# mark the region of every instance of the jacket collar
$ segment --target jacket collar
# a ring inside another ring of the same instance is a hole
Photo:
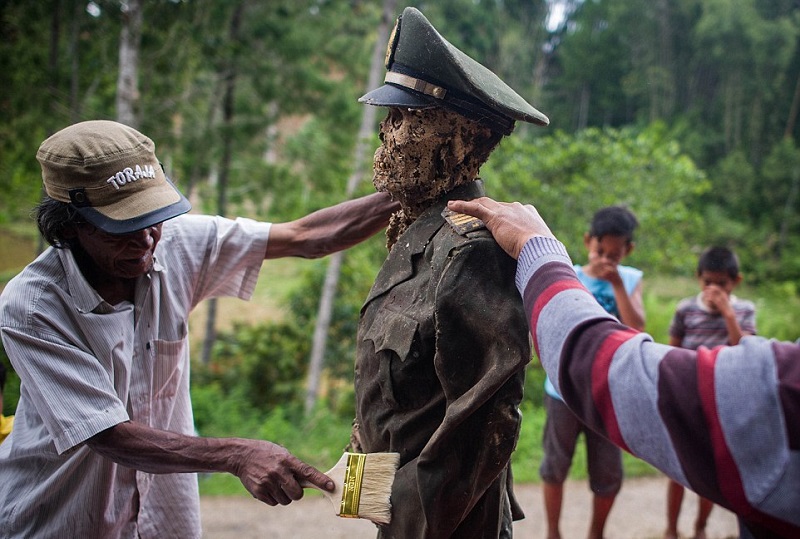
[[[423,252],[432,238],[441,228],[445,222],[441,214],[449,200],[469,200],[486,195],[482,180],[477,180],[468,184],[456,188],[443,195],[420,215],[403,233],[394,244],[385,261],[367,298],[366,303],[413,276],[413,257]]]

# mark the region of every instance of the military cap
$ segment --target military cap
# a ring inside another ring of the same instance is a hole
[[[81,122],[62,129],[44,141],[37,152],[37,158],[40,163],[45,191],[52,198],[72,205],[87,222],[110,234],[126,234],[149,227],[187,212],[191,209],[190,203],[166,176],[155,154],[155,145],[151,139],[134,129],[116,122],[100,120]]]
[[[458,49],[441,36],[420,11],[408,6],[398,18],[389,40],[385,63],[387,71],[384,85],[362,96],[358,101],[369,105],[417,108],[442,106],[487,124],[505,134],[510,134],[516,120],[542,125],[549,125],[549,119],[520,96],[491,71]]]

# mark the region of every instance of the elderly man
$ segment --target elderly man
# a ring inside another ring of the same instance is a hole
[[[378,529],[381,538],[485,538],[512,537],[512,520],[523,516],[513,497],[510,458],[519,436],[524,369],[531,358],[526,318],[513,283],[515,263],[473,219],[442,213],[448,200],[480,197],[484,191],[477,172],[504,135],[511,134],[516,119],[546,126],[548,119],[485,68],[444,40],[419,11],[408,7],[398,20],[388,46],[386,84],[360,98],[363,103],[390,108],[380,130],[382,143],[375,153],[373,184],[400,202],[401,210],[393,215],[387,234],[389,253],[363,307],[358,331],[356,375],[357,419],[355,437],[364,452],[392,451],[400,453],[401,463],[392,490],[392,522]]]
[[[0,295],[0,331],[5,349],[22,382],[14,429],[0,448],[0,533],[1,537],[200,538],[199,499],[195,472],[226,472],[236,475],[253,496],[270,505],[287,504],[302,497],[301,479],[331,491],[334,482],[275,443],[235,438],[210,439],[194,436],[189,384],[188,315],[201,300],[217,296],[251,297],[263,259],[287,256],[316,257],[350,246],[383,229],[396,205],[381,193],[324,209],[287,224],[185,214],[191,206],[162,171],[150,139],[132,128],[110,121],[88,121],[65,128],[43,142],[37,154],[47,195],[37,209],[38,228],[52,246],[14,278]]]

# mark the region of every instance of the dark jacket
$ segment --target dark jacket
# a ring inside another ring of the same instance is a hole
[[[515,261],[503,252],[485,228],[461,236],[440,216],[448,198],[472,199],[483,194],[479,181],[456,190],[423,214],[400,237],[383,264],[360,315],[355,384],[362,450],[368,452],[399,451],[401,461],[392,492],[392,524],[380,528],[379,537],[399,539],[428,538],[494,538],[511,536],[511,519],[523,518],[513,494],[509,460],[519,435],[521,416],[518,407],[523,394],[524,368],[530,359],[528,327],[520,296],[514,285]]]

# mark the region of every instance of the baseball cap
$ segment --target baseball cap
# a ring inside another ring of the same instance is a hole
[[[113,121],[95,120],[81,122],[62,129],[45,140],[37,150],[37,159],[41,165],[43,182],[47,195],[56,200],[68,203],[89,223],[110,234],[126,234],[149,227],[187,212],[191,209],[190,203],[167,177],[155,154],[155,145],[151,139],[131,127]]]

